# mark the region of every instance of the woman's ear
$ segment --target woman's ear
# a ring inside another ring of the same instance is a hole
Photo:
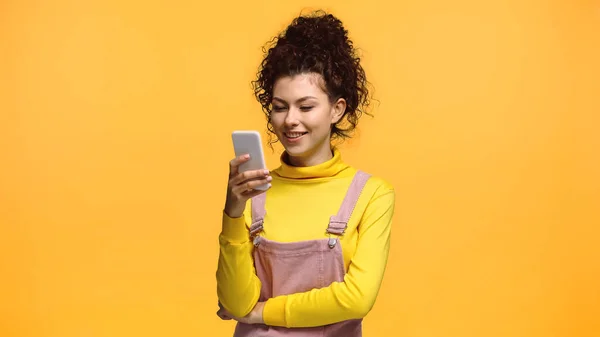
[[[347,105],[345,99],[341,98],[340,98],[333,104],[332,108],[331,119],[331,123],[334,124],[340,121],[344,114],[346,110]]]

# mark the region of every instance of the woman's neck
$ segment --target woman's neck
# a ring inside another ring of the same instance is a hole
[[[291,164],[286,152],[283,153],[280,158],[281,164],[273,173],[281,177],[295,179],[300,179],[323,178],[332,177],[337,175],[349,168],[347,164],[343,162],[340,152],[336,147],[330,149],[331,158],[315,165],[307,166],[296,166]]]

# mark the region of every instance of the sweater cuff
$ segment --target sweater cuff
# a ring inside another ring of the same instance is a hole
[[[279,296],[267,300],[263,309],[263,320],[265,325],[272,326],[286,327],[285,313],[285,309],[287,298],[287,296]]]
[[[249,233],[245,223],[244,215],[237,218],[231,218],[223,210],[221,237],[228,242],[233,243],[243,243],[249,241]]]

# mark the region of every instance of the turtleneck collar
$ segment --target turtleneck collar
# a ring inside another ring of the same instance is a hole
[[[339,150],[336,147],[332,148],[333,153],[333,157],[325,162],[313,166],[303,167],[292,166],[286,161],[287,154],[285,151],[280,157],[281,166],[274,170],[273,173],[275,173],[281,177],[293,179],[300,179],[321,178],[332,177],[350,167],[342,161],[341,154]]]

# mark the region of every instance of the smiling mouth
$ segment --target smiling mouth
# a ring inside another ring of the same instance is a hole
[[[308,133],[309,132],[287,132],[283,134],[290,139],[295,139],[299,138],[304,135]]]

